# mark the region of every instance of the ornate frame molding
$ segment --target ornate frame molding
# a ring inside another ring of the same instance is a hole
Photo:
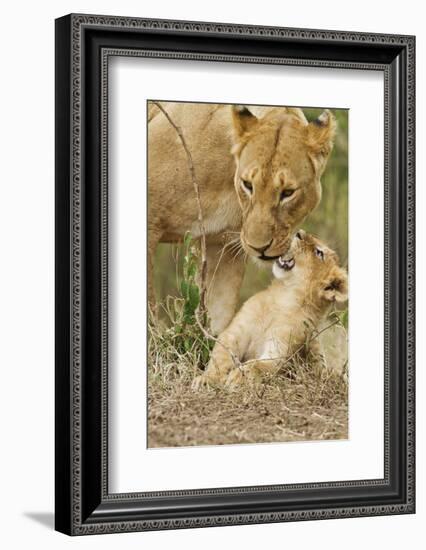
[[[57,126],[63,122],[65,109],[68,104],[69,118],[66,129],[57,127],[57,154],[60,158],[56,176],[57,194],[70,193],[57,204],[57,216],[69,213],[69,227],[57,220],[57,234],[60,245],[68,238],[69,250],[59,252],[57,278],[68,276],[69,288],[61,288],[57,299],[60,306],[66,298],[69,302],[69,317],[59,310],[58,331],[68,330],[68,334],[60,338],[57,356],[57,444],[58,484],[68,483],[70,488],[57,491],[57,529],[74,535],[208,526],[409,513],[414,512],[414,228],[415,80],[414,37],[299,29],[84,15],[71,15],[57,21]],[[246,63],[265,63],[384,71],[385,84],[385,303],[385,479],[263,487],[254,487],[149,493],[109,494],[107,484],[107,437],[108,363],[107,344],[108,280],[107,203],[108,197],[107,142],[108,104],[108,58],[116,55],[211,61],[226,61]],[[306,44],[323,44],[329,48],[345,45],[355,48],[366,44],[378,50],[398,52],[398,67],[392,59],[382,62],[301,57],[183,51],[166,49],[121,47],[113,44],[99,45],[100,115],[99,125],[100,147],[100,214],[99,218],[100,252],[100,382],[99,421],[100,445],[99,480],[95,483],[100,498],[94,496],[93,483],[88,490],[83,448],[87,454],[84,434],[86,389],[84,356],[85,281],[88,267],[86,233],[92,229],[86,218],[85,201],[86,137],[88,89],[87,69],[89,44],[87,31],[95,31],[108,30],[135,36],[140,33],[148,37],[165,33],[169,36],[227,36],[239,41],[252,38]],[[399,474],[406,476],[403,486],[405,497],[403,502],[358,505],[318,506],[308,505],[305,510],[254,511],[249,513],[193,514],[186,517],[145,519],[143,511],[133,519],[120,512],[128,505],[135,506],[144,499],[231,495],[241,496],[267,491],[279,493],[323,489],[327,490],[385,487],[391,485],[391,426],[392,401],[391,390],[391,291],[395,283],[392,269],[394,237],[390,228],[397,211],[402,217],[398,224],[402,271],[406,281],[395,281],[402,285],[403,331],[406,340],[398,357],[404,359],[405,410],[406,469]],[[395,136],[395,121],[392,116],[395,101],[400,100],[406,107],[406,134],[401,137]],[[399,176],[405,183],[400,204],[396,204],[391,193],[391,177],[402,163],[403,169]],[[393,166],[391,155],[396,149],[401,150],[398,167]],[[69,402],[60,404],[65,387],[69,390]],[[68,79],[66,90],[60,88],[64,79]],[[62,433],[68,419],[70,430]],[[68,147],[70,154],[67,159],[64,151]],[[403,63],[406,75],[400,74]],[[100,499],[100,507],[93,506]],[[70,178],[66,187],[64,178]]]

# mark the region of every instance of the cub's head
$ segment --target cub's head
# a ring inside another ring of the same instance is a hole
[[[232,151],[236,161],[235,186],[243,215],[241,234],[241,241],[246,253],[262,260],[273,260],[287,252],[295,230],[320,201],[321,195],[321,185],[320,178],[324,170],[333,145],[336,124],[334,116],[327,110],[314,122],[308,123],[302,111],[295,108],[272,108],[263,118],[258,118],[243,106],[232,106],[235,144]]]
[[[289,284],[306,292],[312,304],[322,307],[333,302],[345,302],[348,298],[348,279],[346,270],[340,267],[337,254],[318,239],[311,235],[299,230],[293,239],[287,253],[276,260],[273,266],[273,274],[278,279],[282,279],[285,284]]]

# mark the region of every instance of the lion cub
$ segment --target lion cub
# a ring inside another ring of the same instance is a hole
[[[325,364],[318,338],[312,338],[312,334],[325,318],[334,302],[343,302],[347,300],[348,286],[347,273],[339,264],[337,254],[312,235],[299,231],[293,239],[288,253],[278,258],[273,265],[273,273],[275,278],[267,289],[256,294],[246,301],[225,331],[221,333],[214,348],[206,371],[193,381],[193,388],[198,389],[204,385],[223,385],[231,387],[240,383],[244,376],[256,378],[264,373],[276,372],[285,361],[309,342],[310,358]]]

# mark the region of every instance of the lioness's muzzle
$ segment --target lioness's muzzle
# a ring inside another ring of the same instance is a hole
[[[264,261],[272,261],[276,260],[281,256],[269,256],[263,254],[257,258]]]

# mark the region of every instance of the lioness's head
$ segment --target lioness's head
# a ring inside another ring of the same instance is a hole
[[[325,168],[328,157],[332,149],[336,125],[334,116],[327,110],[314,122],[308,123],[302,111],[295,108],[274,108],[261,118],[257,118],[250,110],[243,106],[232,106],[232,112],[235,134],[235,144],[232,151],[236,160],[235,187],[242,210],[243,218],[241,233],[241,241],[245,250],[249,255],[265,260],[273,260],[285,253],[288,249],[295,230],[320,201],[321,195],[321,187],[320,178]]]
[[[309,297],[311,303],[319,307],[325,306],[333,302],[345,302],[348,297],[348,279],[346,270],[340,267],[337,254],[316,237],[299,230],[294,237],[287,253],[276,260],[273,265],[273,274],[278,279],[282,279],[285,284],[290,284],[303,290]]]

